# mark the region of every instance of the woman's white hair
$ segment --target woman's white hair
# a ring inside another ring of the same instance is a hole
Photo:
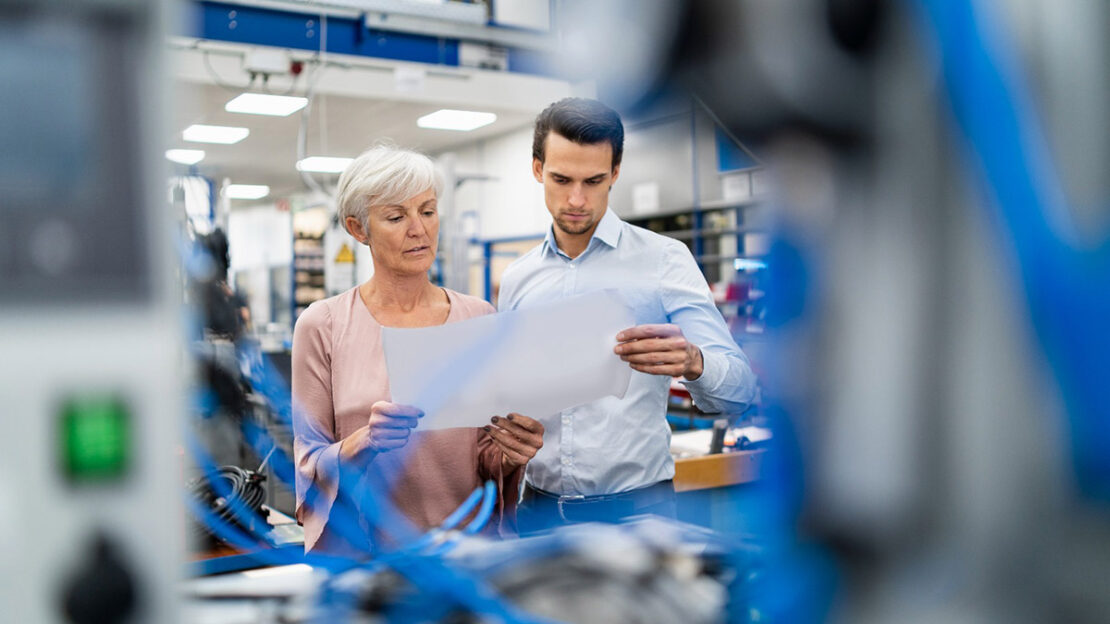
[[[368,229],[369,208],[373,206],[399,204],[412,197],[433,188],[438,198],[442,190],[443,181],[433,161],[424,154],[386,144],[378,144],[362,153],[343,172],[338,181],[338,218],[346,229],[346,217],[354,217]]]

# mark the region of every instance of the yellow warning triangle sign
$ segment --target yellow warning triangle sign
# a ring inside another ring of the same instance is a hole
[[[334,260],[335,263],[355,263],[355,257],[353,252],[349,246],[345,243],[343,243]]]

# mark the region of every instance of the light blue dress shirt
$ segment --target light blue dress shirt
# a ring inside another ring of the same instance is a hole
[[[575,295],[610,288],[617,289],[634,312],[637,324],[677,323],[688,340],[702,350],[705,371],[696,381],[683,381],[699,408],[707,412],[739,413],[756,397],[756,380],[747,358],[736,344],[712,298],[710,290],[691,253],[681,242],[623,222],[609,208],[599,223],[585,251],[573,260],[560,251],[550,228],[544,242],[515,261],[502,275],[498,308],[503,311],[539,306]],[[674,477],[674,462],[669,453],[670,433],[665,417],[670,377],[634,372],[625,398],[609,397],[563,411],[556,415],[530,415],[545,423],[544,445],[526,467],[526,480],[537,488],[565,496],[611,494],[644,487]],[[573,333],[575,327],[552,327],[551,331]]]

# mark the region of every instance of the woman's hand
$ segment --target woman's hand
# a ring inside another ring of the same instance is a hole
[[[400,448],[406,445],[423,412],[417,408],[383,401],[378,401],[372,405],[368,424],[343,440],[340,450],[342,460],[350,461],[368,453],[380,453]]]
[[[544,428],[541,423],[529,417],[514,413],[510,413],[506,418],[495,416],[490,419],[492,424],[482,427],[502,451],[502,466],[508,472],[527,463],[543,445],[543,438]]]

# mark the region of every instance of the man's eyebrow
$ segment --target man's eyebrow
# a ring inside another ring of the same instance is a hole
[[[609,172],[599,172],[583,179],[589,180],[600,179],[605,177]],[[571,179],[571,176],[561,173],[557,171],[550,171],[549,173],[553,176]]]

